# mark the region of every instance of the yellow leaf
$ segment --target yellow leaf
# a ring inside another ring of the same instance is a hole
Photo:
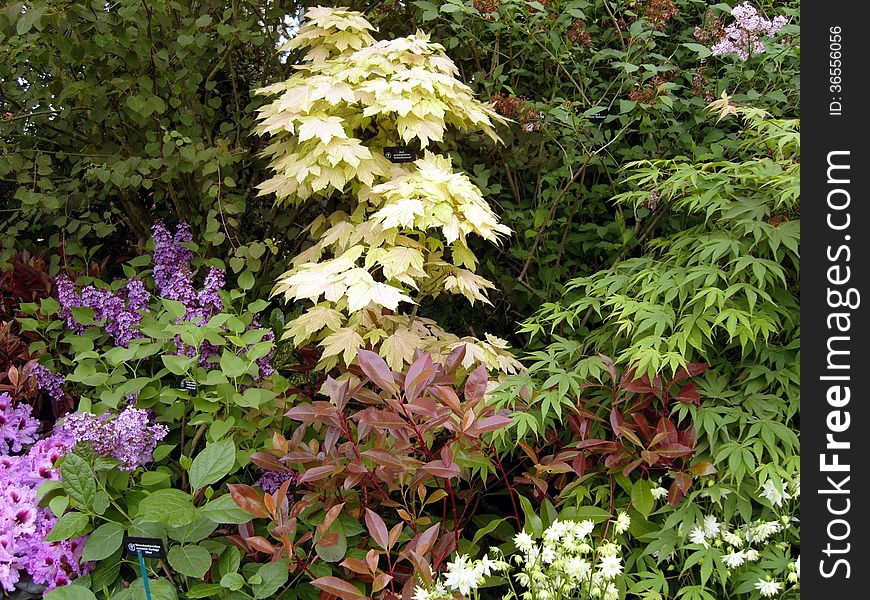
[[[323,358],[340,355],[345,364],[351,364],[363,344],[363,340],[358,331],[345,327],[337,330],[329,335],[322,341],[320,345],[323,349]]]

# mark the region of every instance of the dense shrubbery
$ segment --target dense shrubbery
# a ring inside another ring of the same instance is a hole
[[[0,15],[0,46],[9,58],[0,69],[0,204],[4,213],[0,285],[0,587],[17,597],[48,592],[55,600],[145,599],[139,564],[122,549],[124,535],[162,539],[168,555],[145,564],[153,598],[296,599],[597,598],[675,599],[799,597],[799,161],[797,4],[716,6],[684,0],[504,0],[383,2],[340,10],[269,2],[35,0],[10,4]],[[384,149],[408,145],[417,160],[390,163]]]

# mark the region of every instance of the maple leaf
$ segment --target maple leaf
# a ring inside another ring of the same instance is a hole
[[[319,332],[324,328],[334,331],[340,328],[344,317],[341,312],[325,304],[320,304],[310,308],[303,314],[288,323],[283,339],[292,337],[294,345],[299,346]]]
[[[415,199],[404,199],[385,206],[375,213],[372,218],[380,221],[383,228],[404,227],[413,227],[415,218],[424,214],[425,206],[421,200]]]
[[[399,327],[392,334],[385,338],[380,347],[380,353],[392,370],[401,371],[404,365],[410,363],[413,358],[415,350],[421,347],[422,343],[421,337],[409,329],[404,327]]]
[[[444,283],[445,290],[455,293],[460,293],[470,300],[473,305],[477,299],[487,304],[491,304],[484,294],[485,289],[496,287],[491,282],[465,269],[455,269],[452,274],[445,278]]]
[[[336,116],[328,116],[321,114],[317,114],[300,118],[300,125],[298,131],[298,140],[303,141],[316,137],[320,139],[324,144],[328,144],[332,138],[347,138],[342,119]]]
[[[322,358],[341,355],[342,359],[345,364],[351,364],[356,357],[358,351],[363,345],[363,339],[361,335],[353,329],[347,327],[343,327],[335,331],[326,337],[320,344],[323,349]]]

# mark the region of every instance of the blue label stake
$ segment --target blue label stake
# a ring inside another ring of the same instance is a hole
[[[152,596],[150,588],[150,584],[147,575],[145,563],[142,551],[137,549],[137,555],[141,574],[143,581],[144,590],[146,595],[146,600],[152,600]]]

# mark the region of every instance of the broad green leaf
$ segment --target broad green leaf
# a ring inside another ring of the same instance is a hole
[[[96,494],[97,488],[95,477],[87,461],[83,458],[75,454],[68,454],[63,459],[60,470],[64,488],[68,496],[77,502],[80,506],[90,508]]]
[[[632,507],[646,518],[652,511],[655,504],[655,500],[651,492],[651,488],[649,482],[644,479],[640,479],[632,486],[631,495]]]
[[[117,524],[113,523],[105,523],[92,532],[85,544],[82,556],[82,561],[97,561],[102,560],[110,556],[121,547],[124,532],[124,528]]]
[[[260,583],[252,584],[252,590],[255,599],[264,599],[273,595],[287,582],[289,575],[289,569],[286,563],[280,561],[262,564],[255,573],[260,577]]]
[[[138,517],[145,521],[162,523],[171,527],[179,527],[191,523],[196,517],[196,511],[190,495],[180,490],[172,489],[163,489],[151,493],[140,502]]]
[[[171,547],[167,554],[167,558],[169,563],[175,570],[184,575],[195,578],[200,579],[205,575],[211,565],[211,555],[206,549],[198,545],[189,544],[187,545],[178,545]]]
[[[81,535],[86,529],[90,521],[88,516],[82,513],[76,512],[69,512],[60,517],[51,530],[45,537],[45,541],[53,542],[66,540]]]
[[[232,498],[230,494],[225,494],[212,500],[206,504],[200,509],[200,513],[205,517],[218,524],[232,524],[236,525],[246,523],[252,519],[251,515],[240,509]]]
[[[224,349],[221,355],[220,362],[220,367],[222,372],[229,377],[240,377],[246,373],[249,365],[248,361],[238,356],[229,350],[228,349]]]
[[[235,445],[231,438],[207,445],[205,449],[195,457],[189,470],[191,488],[198,490],[207,485],[215,483],[227,475],[232,469],[235,463]]]
[[[56,588],[43,597],[47,600],[96,600],[96,597],[92,591],[82,586],[76,585],[66,585]]]

